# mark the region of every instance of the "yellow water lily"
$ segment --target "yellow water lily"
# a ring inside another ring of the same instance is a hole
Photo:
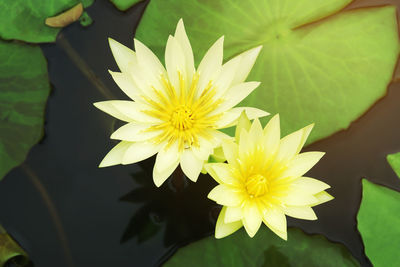
[[[236,143],[232,141],[226,141],[222,143],[223,151],[228,163],[210,163],[205,165],[205,169],[219,184],[209,193],[208,197],[223,206],[218,218],[215,233],[215,238],[221,238],[231,234],[243,226],[250,237],[254,236],[263,222],[267,226],[280,237],[286,240],[287,236],[286,215],[296,218],[310,220],[317,219],[312,207],[333,199],[325,190],[331,187],[327,184],[315,179],[302,176],[319,161],[324,154],[323,152],[309,152],[299,153],[312,129],[312,124],[280,139],[280,127],[279,116],[275,115],[263,129],[258,119],[251,123],[244,113],[240,118],[236,132]]]
[[[248,75],[260,51],[260,46],[249,50],[235,57],[223,64],[223,37],[217,40],[206,53],[196,70],[192,49],[184,28],[183,20],[179,20],[175,35],[168,38],[165,53],[165,68],[149,48],[136,39],[134,41],[136,52],[111,39],[109,41],[113,55],[121,72],[110,72],[115,82],[133,101],[116,100],[100,102],[93,104],[99,109],[127,123],[112,134],[111,139],[122,140],[105,157],[99,166],[104,167],[119,164],[133,164],[157,154],[155,165],[153,169],[153,178],[158,187],[169,177],[179,164],[187,177],[196,182],[205,161],[222,140],[230,137],[217,130],[235,125],[240,115],[244,110],[250,119],[265,116],[269,114],[259,109],[244,107],[233,108],[255,89],[260,84],[256,82],[244,82]]]

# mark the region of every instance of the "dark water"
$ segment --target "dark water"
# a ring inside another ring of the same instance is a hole
[[[219,207],[205,197],[215,184],[209,176],[202,176],[195,185],[189,181],[182,180],[179,172],[159,189],[153,185],[151,175],[152,159],[139,164],[98,169],[97,165],[105,154],[115,144],[108,138],[116,124],[112,118],[94,108],[92,103],[110,98],[126,99],[109,76],[107,68],[118,70],[108,47],[107,37],[112,37],[125,44],[132,45],[134,32],[146,3],[142,3],[125,13],[119,12],[107,1],[97,1],[88,11],[95,23],[86,29],[75,23],[63,30],[56,43],[41,46],[49,62],[49,74],[53,89],[46,112],[45,138],[31,150],[24,165],[11,171],[0,184],[0,222],[26,248],[36,267],[69,266],[150,266],[159,265],[180,246],[212,233]],[[289,219],[289,226],[297,226],[309,233],[322,233],[333,241],[343,243],[364,266],[371,266],[364,254],[361,240],[356,228],[356,217],[361,195],[361,177],[367,177],[372,181],[400,191],[400,182],[385,160],[386,154],[400,151],[400,129],[399,124],[400,104],[400,82],[389,86],[388,94],[348,129],[310,146],[306,150],[327,151],[326,157],[308,174],[332,185],[330,192],[337,199],[315,208],[319,221],[305,221]]]

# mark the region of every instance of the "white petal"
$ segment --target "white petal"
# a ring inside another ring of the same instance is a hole
[[[309,220],[317,220],[317,217],[312,208],[308,206],[285,206],[283,209],[286,215],[287,215],[294,218]]]
[[[117,100],[113,100],[109,101],[105,101],[99,102],[94,103],[94,106],[104,112],[120,120],[128,122],[132,121],[132,118],[129,117],[119,111],[113,104]]]
[[[232,166],[237,166],[238,164],[237,160],[238,158],[238,148],[237,144],[231,141],[227,141],[222,143],[223,150],[225,158],[227,159],[228,163],[234,165]]]
[[[130,65],[131,63],[136,61],[136,56],[134,51],[121,44],[114,40],[110,38],[109,39],[109,44],[113,55],[118,66],[121,71],[122,72],[129,73],[130,71]]]
[[[134,121],[152,124],[159,123],[163,122],[160,119],[146,114],[146,113],[143,112],[150,109],[145,105],[138,102],[120,100],[118,101],[114,101],[113,104],[116,109],[133,120]]]
[[[296,187],[299,190],[305,191],[311,194],[316,194],[329,188],[331,187],[327,184],[323,182],[316,179],[305,177],[300,177],[292,183],[292,186]]]
[[[301,143],[303,135],[303,131],[302,130],[298,130],[298,131],[292,133],[286,136],[280,140],[279,150],[277,156],[277,160],[280,161],[285,161],[285,162],[289,161],[295,156],[298,149],[300,143]]]
[[[215,78],[218,77],[222,67],[223,53],[223,45],[224,37],[221,37],[214,43],[206,53],[200,63],[197,71],[199,74],[198,88],[199,88],[197,97],[199,96],[210,81],[215,81]]]
[[[214,95],[215,99],[219,99],[221,96],[225,94],[226,90],[228,90],[231,85],[233,79],[234,79],[236,71],[237,71],[241,59],[240,57],[236,57],[227,62],[222,66],[220,74],[215,83],[215,86],[217,90],[217,92],[215,96]]]
[[[201,171],[203,167],[204,161],[204,160],[197,158],[194,154],[190,149],[185,149],[181,157],[180,162],[180,163],[182,170],[187,177],[194,182],[196,182]]]
[[[163,132],[159,131],[149,130],[150,126],[146,124],[139,124],[135,122],[133,123],[129,123],[123,126],[118,129],[112,134],[110,138],[112,139],[128,141],[134,142],[138,142],[145,141],[149,139],[153,138],[162,133]]]
[[[242,221],[239,221],[231,223],[225,223],[224,221],[226,209],[226,207],[223,207],[220,213],[216,224],[215,237],[215,238],[219,239],[227,236],[233,233],[243,226]]]
[[[226,212],[224,222],[226,223],[230,223],[238,221],[242,219],[243,217],[243,212],[241,206],[236,206],[234,207],[226,207]]]
[[[154,166],[153,171],[153,180],[156,186],[159,187],[168,179],[177,167],[179,164],[179,160],[175,161],[162,171],[160,171],[156,170],[156,166]]]
[[[333,199],[335,198],[328,193],[324,191],[323,191],[321,192],[320,192],[314,195],[315,198],[317,198],[318,202],[312,205],[314,206],[324,203]]]
[[[191,147],[192,150],[195,156],[200,159],[207,160],[208,160],[210,154],[212,154],[215,146],[210,142],[204,138],[200,138],[198,139],[199,143],[199,146],[195,146]]]
[[[286,240],[287,238],[287,227],[285,214],[281,211],[277,209],[269,209],[264,212],[263,217],[264,223],[275,233],[282,238]]]
[[[208,198],[217,202],[218,204],[226,206],[235,206],[239,205],[242,201],[241,196],[240,198],[240,193],[225,185],[220,184],[213,189],[212,189],[208,195]]]
[[[141,93],[140,89],[138,89],[135,83],[130,74],[124,73],[108,71],[111,75],[115,82],[124,93],[133,100],[137,100],[141,94]]]
[[[287,169],[282,173],[281,177],[298,177],[302,176],[307,172],[322,158],[325,153],[323,152],[306,152],[298,155],[293,158],[293,159],[288,165]]]
[[[263,130],[260,122],[257,117],[257,119],[254,120],[250,128],[249,133],[249,137],[251,141],[255,143],[259,143],[260,142],[263,135]]]
[[[185,31],[184,24],[182,19],[180,19],[177,25],[174,37],[179,43],[182,49],[182,51],[185,57],[186,65],[185,63],[186,68],[187,82],[191,79],[193,75],[195,70],[194,65],[194,60],[193,53],[189,40]]]
[[[217,114],[225,111],[232,108],[242,101],[245,98],[260,85],[260,82],[248,82],[244,83],[241,83],[234,86],[229,89],[223,97],[225,100],[218,108],[211,113],[209,114]]]
[[[178,73],[179,72],[188,84],[186,73],[186,63],[184,54],[180,45],[177,41],[173,36],[169,36],[166,47],[165,56],[165,62],[168,75],[170,81],[172,85],[175,89],[179,95],[180,89],[187,89],[185,88],[180,88],[180,83]]]
[[[256,204],[257,203],[249,202],[251,201],[247,202],[243,209],[243,219],[242,219],[244,227],[245,227],[246,231],[250,237],[253,237],[256,233],[261,225],[262,221],[262,216]]]
[[[160,149],[161,146],[155,144],[151,142],[139,142],[135,143],[132,143],[124,155],[122,160],[122,164],[127,165],[125,164],[130,164],[138,162],[146,159],[152,156],[157,153]]]
[[[259,53],[262,47],[263,46],[259,46],[244,52],[236,57],[241,57],[240,65],[235,74],[233,79],[232,84],[233,85],[241,83],[245,81],[252,68]]]
[[[279,146],[280,142],[280,124],[279,115],[277,114],[268,122],[264,129],[264,147],[267,154],[266,157],[275,154]]]
[[[104,158],[100,164],[99,167],[106,167],[115,165],[123,163],[122,162],[122,160],[125,153],[129,147],[132,143],[131,142],[127,142],[123,141],[119,143],[113,148],[109,152]]]
[[[238,124],[238,120],[243,112],[247,115],[248,119],[252,120],[253,119],[266,116],[270,114],[262,110],[256,108],[246,107],[237,107],[224,112],[221,118],[216,124],[216,126],[218,129],[230,127],[235,125]]]
[[[181,155],[181,151],[179,153],[178,142],[174,142],[173,144],[167,144],[161,149],[157,155],[154,167],[158,172],[162,172],[163,171],[169,167],[177,161],[179,161]]]

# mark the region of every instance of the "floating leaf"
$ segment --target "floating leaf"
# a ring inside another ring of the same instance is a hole
[[[400,258],[397,253],[400,247],[400,193],[396,191],[377,185],[363,179],[362,183],[363,187],[362,199],[360,209],[357,216],[358,225],[358,229],[361,234],[365,247],[365,252],[368,257],[375,266],[400,266]]]
[[[119,10],[124,11],[125,11],[130,8],[137,3],[142,1],[144,0],[110,0]]]
[[[80,3],[82,3],[85,8],[89,6],[95,1],[93,0],[22,0],[0,0],[0,38],[7,40],[14,39],[35,43],[46,42],[53,42],[55,39],[60,29],[50,27],[45,24],[45,19],[54,16]]]
[[[8,262],[13,262],[18,264],[14,266],[24,266],[28,264],[29,260],[25,251],[8,235],[4,228],[0,225],[0,266],[3,267]]]
[[[45,24],[51,27],[64,27],[70,24],[79,19],[83,12],[83,7],[82,3],[80,3],[68,10],[56,16],[47,18],[46,17]]]
[[[284,241],[266,228],[261,228],[254,238],[249,238],[245,231],[241,230],[231,236],[218,240],[213,237],[209,237],[189,245],[180,249],[164,266],[261,266],[359,266],[358,262],[354,259],[344,246],[334,243],[329,242],[326,238],[320,235],[306,235],[301,230],[295,229],[288,229],[288,241]]]
[[[30,148],[37,143],[42,135],[42,131],[46,101],[50,90],[47,73],[47,66],[46,61],[39,47],[19,43],[15,43],[0,41],[0,83],[0,180],[11,169],[23,162]]]
[[[263,109],[271,113],[281,113],[283,133],[291,132],[313,122],[317,125],[310,138],[310,142],[320,139],[348,126],[354,120],[366,111],[374,102],[385,94],[387,86],[391,79],[399,50],[396,15],[395,7],[371,8],[347,11],[330,17],[317,23],[309,23],[330,15],[344,7],[351,0],[301,0],[297,1],[285,0],[231,0],[221,1],[209,0],[197,1],[175,0],[152,0],[147,7],[137,30],[136,38],[146,44],[162,58],[163,46],[169,34],[173,33],[174,25],[182,16],[198,62],[212,42],[222,35],[225,35],[225,60],[243,51],[261,44],[264,46],[248,79],[262,82],[261,86],[242,102],[242,106],[252,106]]]
[[[400,152],[397,153],[393,154],[391,154],[387,155],[387,160],[399,178],[400,178]]]

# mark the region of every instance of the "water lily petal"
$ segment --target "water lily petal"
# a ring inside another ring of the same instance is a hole
[[[109,44],[113,55],[118,66],[121,71],[121,72],[128,73],[130,72],[130,65],[131,63],[136,61],[136,55],[134,51],[116,41],[111,38],[109,38]]]
[[[153,171],[153,180],[156,186],[159,187],[168,179],[177,167],[179,164],[179,160],[175,161],[177,162],[173,162],[167,167],[163,170],[162,171],[158,171],[156,168],[156,166],[154,166]]]
[[[225,94],[226,90],[228,90],[230,86],[232,81],[234,78],[240,63],[241,59],[240,57],[234,57],[236,58],[230,60],[224,64],[222,66],[220,74],[215,83],[215,87],[217,90],[216,94],[213,98],[218,99]]]
[[[262,221],[262,216],[257,206],[257,204],[251,201],[248,201],[244,207],[243,210],[243,217],[242,221],[246,231],[250,237],[253,237],[256,233],[261,225]]]
[[[133,100],[138,100],[141,93],[142,93],[140,89],[138,88],[137,87],[131,75],[126,73],[109,71],[112,77],[115,82],[124,93]]]
[[[238,148],[237,144],[231,141],[227,141],[222,143],[223,150],[225,158],[227,159],[228,163],[234,165],[232,166],[236,166],[238,165],[237,161],[238,157]]]
[[[286,206],[282,209],[285,213],[287,215],[294,218],[309,220],[317,220],[317,217],[315,213],[311,207],[307,206]]]
[[[115,165],[123,163],[122,162],[122,160],[125,153],[132,143],[130,142],[129,142],[124,141],[120,142],[112,149],[109,152],[100,163],[99,167],[106,167]]]
[[[240,64],[240,68],[238,68],[236,72],[232,81],[232,85],[235,85],[244,82],[251,70],[260,51],[262,47],[263,46],[259,46],[252,49],[246,51],[236,56],[241,58]]]
[[[282,177],[298,177],[302,176],[307,172],[322,158],[325,153],[323,152],[306,152],[298,155],[294,157],[294,158],[288,165],[287,169],[282,173]]]
[[[302,140],[303,136],[303,132],[302,130],[298,130],[298,131],[292,133],[286,136],[280,140],[279,150],[277,156],[277,161],[290,161],[296,154],[298,148]]]
[[[208,198],[217,202],[218,204],[226,206],[235,206],[240,205],[241,201],[242,203],[242,198],[241,198],[239,193],[231,188],[225,185],[221,184],[212,189],[208,195]]]
[[[133,119],[119,111],[114,105],[115,101],[118,101],[116,100],[111,100],[109,101],[103,101],[94,103],[94,106],[104,112],[120,120],[124,121],[129,122],[133,121]]]
[[[161,123],[162,121],[158,118],[149,115],[144,113],[150,109],[145,105],[138,102],[120,100],[116,100],[112,103],[116,109],[133,120],[134,121],[150,124]]]
[[[310,206],[318,202],[318,199],[308,192],[306,191],[299,190],[295,188],[292,187],[286,196],[282,197],[281,200],[284,204],[294,206],[302,206],[306,205]]]
[[[134,123],[130,123],[126,124],[118,129],[112,134],[110,138],[112,139],[128,141],[133,142],[139,142],[148,140],[155,137],[163,132],[159,131],[149,130],[151,126],[144,124],[139,124],[135,122]]]
[[[314,206],[324,203],[333,199],[335,198],[328,193],[324,191],[323,191],[321,192],[320,192],[314,195],[315,199],[316,197],[317,199],[319,201],[311,206]]]
[[[275,153],[279,147],[280,143],[280,121],[279,114],[277,114],[268,122],[264,129],[264,146],[266,154],[266,157],[269,157]]]
[[[296,152],[297,155],[303,147],[310,133],[314,126],[314,124],[311,124],[301,129],[303,133],[302,136],[301,142],[300,142]]]
[[[268,227],[279,236],[284,239],[286,240],[287,238],[287,233],[286,235],[287,229],[286,218],[284,213],[280,210],[275,208],[273,209],[269,209],[265,210],[263,216],[263,220]]]
[[[217,114],[225,111],[232,108],[242,101],[245,98],[261,84],[258,82],[244,82],[246,83],[241,83],[234,86],[230,88],[226,91],[225,96],[223,96],[225,100],[218,108],[214,110],[211,114]]]
[[[122,160],[122,164],[126,165],[127,164],[132,164],[146,159],[152,156],[158,152],[160,149],[162,147],[151,142],[135,142],[137,143],[132,143],[125,153]]]
[[[263,130],[260,122],[257,117],[253,122],[249,131],[249,136],[250,140],[254,143],[254,147],[255,146],[261,142],[261,138],[263,137]]]
[[[186,74],[186,60],[182,48],[178,42],[173,36],[169,36],[166,47],[165,54],[165,62],[169,80],[175,89],[178,95],[180,89],[185,90],[187,88],[180,88],[180,82],[179,75],[182,75],[182,79],[184,78],[185,82],[188,82]]]
[[[180,152],[178,146],[178,142],[174,142],[173,144],[167,144],[158,152],[155,163],[154,167],[157,172],[161,172],[168,168],[169,167],[177,161],[179,161],[182,152]]]
[[[180,163],[182,170],[187,177],[194,182],[196,182],[201,171],[204,163],[204,160],[198,158],[194,155],[193,151],[189,149],[185,149],[185,150],[182,155],[180,161]]]
[[[207,164],[208,167],[206,168],[207,170],[211,169],[210,172],[211,173],[222,183],[227,185],[231,185],[233,186],[238,185],[238,181],[232,172],[232,170],[227,163],[213,163],[211,164]]]
[[[200,96],[203,91],[207,85],[210,81],[214,81],[216,77],[218,77],[222,67],[223,53],[223,45],[224,37],[221,37],[212,45],[203,58],[200,63],[197,71],[199,74],[198,88],[197,97]]]
[[[184,20],[180,19],[177,25],[174,37],[179,43],[182,49],[183,53],[185,57],[186,75],[187,75],[186,80],[189,81],[192,77],[195,71],[194,64],[194,58],[192,48],[191,46],[185,30],[183,21]]]
[[[307,177],[300,177],[292,183],[292,186],[294,186],[299,190],[305,191],[311,194],[316,194],[329,188],[330,188],[330,185],[316,179],[311,178]]]
[[[243,217],[243,212],[241,206],[233,206],[231,207],[226,207],[226,210],[224,222],[226,223],[230,223],[238,221],[242,219]]]
[[[226,209],[226,207],[223,207],[220,213],[216,224],[215,237],[215,238],[219,239],[227,236],[233,233],[243,226],[242,221],[239,221],[231,223],[225,223],[224,221]]]

